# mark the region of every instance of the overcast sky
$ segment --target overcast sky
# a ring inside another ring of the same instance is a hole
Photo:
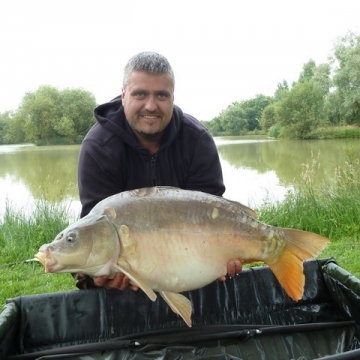
[[[318,64],[327,61],[336,40],[350,31],[360,34],[360,0],[221,0],[133,0],[0,0],[0,112],[7,110],[16,110],[26,92],[37,90],[40,85],[50,85],[60,88],[82,88],[93,93],[98,103],[106,102],[119,94],[121,90],[122,72],[127,60],[134,54],[144,50],[160,52],[168,58],[174,69],[176,78],[175,101],[183,110],[202,120],[211,120],[233,102],[249,99],[258,94],[273,95],[278,83],[286,80],[290,83],[298,78],[304,64],[311,58]]]

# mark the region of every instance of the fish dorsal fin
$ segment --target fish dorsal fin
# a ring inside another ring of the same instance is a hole
[[[165,301],[176,314],[180,315],[188,326],[191,327],[192,325],[191,321],[191,317],[192,309],[190,300],[188,299],[184,296],[180,294],[167,291],[160,291],[160,294]]]
[[[147,296],[153,301],[155,301],[157,297],[157,296],[144,279],[140,278],[138,275],[131,271],[131,270],[128,263],[124,260],[123,259],[119,259],[117,265],[116,263],[115,268],[124,274],[130,279],[132,284],[137,286],[144,291]]]

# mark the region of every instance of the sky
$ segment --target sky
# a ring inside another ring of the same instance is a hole
[[[36,91],[41,85],[50,85],[62,90],[66,88],[81,88],[94,94],[97,103],[105,103],[120,94],[122,86],[122,72],[127,61],[135,54],[142,51],[156,51],[167,57],[175,73],[175,103],[188,113],[201,120],[210,120],[234,102],[253,98],[258,94],[273,96],[279,82],[286,80],[289,84],[297,80],[304,64],[312,59],[318,64],[327,62],[335,43],[349,31],[360,35],[360,0],[239,0],[137,0],[133,1],[111,0],[0,0],[0,112],[17,109],[26,92]]]

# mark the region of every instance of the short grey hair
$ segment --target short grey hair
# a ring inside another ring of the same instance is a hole
[[[173,71],[171,66],[168,60],[162,55],[155,52],[140,52],[132,57],[128,62],[124,69],[123,80],[123,89],[125,89],[129,82],[130,74],[131,76],[132,71],[144,71],[151,74],[167,74],[170,76],[174,90],[175,84],[175,79]]]

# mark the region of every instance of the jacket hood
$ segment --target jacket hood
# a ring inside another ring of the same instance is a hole
[[[94,111],[94,115],[98,123],[133,148],[139,148],[140,144],[139,144],[133,131],[126,119],[122,102],[121,95],[108,102],[98,106]],[[180,130],[183,119],[183,112],[178,106],[174,105],[173,113],[170,122],[166,128],[165,131],[160,148],[167,146],[175,139]]]

